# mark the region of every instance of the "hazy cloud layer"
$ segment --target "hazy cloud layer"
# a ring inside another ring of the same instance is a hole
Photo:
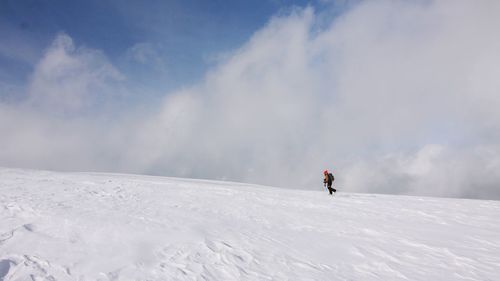
[[[334,169],[340,190],[353,191],[467,197],[500,198],[500,114],[497,109],[500,105],[500,39],[497,29],[500,24],[500,4],[494,1],[367,1],[359,4],[324,27],[324,17],[309,8],[297,9],[286,15],[275,17],[245,44],[208,73],[201,83],[174,93],[169,93],[160,106],[146,110],[130,108],[91,115],[84,113],[103,95],[123,90],[118,83],[124,78],[100,51],[75,47],[68,35],[59,35],[35,69],[29,88],[29,98],[24,104],[0,104],[0,131],[5,135],[0,140],[0,165],[60,169],[119,171],[245,181],[296,188],[321,189],[323,168]],[[73,112],[66,119],[47,113],[47,108]],[[140,60],[145,50],[143,45],[134,55]]]
[[[35,67],[32,79],[29,88],[30,103],[35,106],[41,106],[52,111],[68,111],[73,112],[81,110],[84,107],[92,106],[96,102],[101,101],[102,95],[106,95],[114,90],[111,86],[113,81],[123,79],[121,74],[106,58],[102,53],[96,50],[84,48],[85,47],[76,48],[71,38],[65,34],[61,34],[56,37],[53,43],[46,51],[42,59]]]

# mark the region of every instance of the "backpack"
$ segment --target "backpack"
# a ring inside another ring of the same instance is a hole
[[[333,183],[334,179],[334,177],[332,173],[329,173],[328,176],[329,180]]]

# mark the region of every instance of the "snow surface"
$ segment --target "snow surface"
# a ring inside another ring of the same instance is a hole
[[[319,175],[317,191],[301,191],[234,183],[130,175],[44,172],[2,168],[0,172],[0,280],[314,280],[500,280],[500,201],[489,201],[341,193],[332,198],[324,191],[320,191],[322,179]]]

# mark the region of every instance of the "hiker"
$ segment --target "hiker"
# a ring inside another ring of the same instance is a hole
[[[334,178],[333,174],[328,172],[328,170],[325,170],[323,174],[324,174],[324,185],[327,186],[328,190],[331,196],[332,194],[333,196],[332,192],[336,193],[336,189],[332,188],[332,183],[333,185]]]

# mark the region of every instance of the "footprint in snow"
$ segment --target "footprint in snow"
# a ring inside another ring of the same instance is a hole
[[[8,275],[11,268],[11,267],[16,265],[17,264],[13,261],[8,259],[2,259],[4,260],[0,260],[0,280],[4,280],[4,278]]]

